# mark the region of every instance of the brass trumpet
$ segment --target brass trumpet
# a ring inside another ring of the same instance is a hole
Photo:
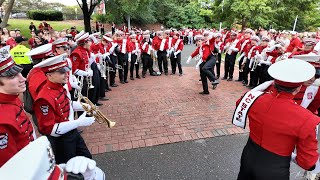
[[[109,128],[112,128],[117,123],[110,120],[94,105],[87,97],[83,96],[81,96],[80,103],[81,101],[82,100],[90,106],[91,107],[87,107],[84,103],[81,103],[81,104],[83,108],[89,116],[93,116],[95,119],[99,124],[106,123]]]

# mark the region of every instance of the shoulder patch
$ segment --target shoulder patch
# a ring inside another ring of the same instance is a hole
[[[43,113],[43,115],[48,115],[49,106],[47,105],[44,105],[40,106],[40,108]]]
[[[8,144],[8,134],[6,133],[0,133],[0,149],[3,149],[7,148]]]

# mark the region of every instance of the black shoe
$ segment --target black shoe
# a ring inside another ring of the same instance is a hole
[[[128,83],[128,81],[126,80],[123,82]]]
[[[142,75],[142,78],[145,78],[145,75]]]
[[[222,80],[227,80],[227,77],[223,77],[223,78],[220,79]]]
[[[165,75],[168,76],[168,72],[165,72]]]
[[[110,90],[106,89],[105,88],[105,92],[108,92]]]
[[[204,92],[201,92],[198,94],[207,95],[210,93],[208,92],[202,91]]]
[[[106,90],[111,91],[113,90],[110,88],[106,88]]]
[[[112,84],[111,87],[117,87],[119,85],[116,84]]]
[[[210,83],[213,85],[216,85],[220,83],[218,82],[220,81],[216,80]]]
[[[102,106],[103,104],[97,102],[96,105],[97,106]]]
[[[184,74],[180,73],[179,76],[182,76]]]
[[[139,75],[135,77],[138,79],[142,79],[141,78]]]
[[[200,78],[199,81],[202,81]]]
[[[104,101],[106,101],[110,99],[106,97],[105,97],[100,97],[99,100]]]
[[[244,80],[241,79],[239,79],[235,81],[241,82]]]
[[[175,75],[175,72],[173,72],[169,75]]]
[[[251,85],[247,85],[246,87],[250,89],[251,89],[255,88]]]
[[[130,80],[134,80],[134,78],[132,77],[130,77]]]
[[[232,78],[228,78],[227,81],[232,81]]]
[[[120,81],[121,84],[125,84],[125,82],[124,81]]]

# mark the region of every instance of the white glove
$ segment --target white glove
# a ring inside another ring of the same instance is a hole
[[[78,125],[79,127],[84,126],[88,126],[92,125],[95,121],[95,118],[93,117],[86,117],[86,112],[85,112],[76,120],[78,123]]]
[[[292,151],[291,157],[291,161],[297,164],[296,159],[297,154],[293,152]]]
[[[89,77],[93,76],[93,72],[91,68],[88,70],[88,72],[87,76],[91,76]]]
[[[114,43],[110,49],[109,48],[109,53],[112,54],[113,53],[115,49],[118,45],[117,43]]]
[[[84,111],[83,106],[81,105],[87,106],[85,107],[90,108],[90,105],[86,103],[84,103],[77,101],[72,101],[72,109],[75,111]]]
[[[107,59],[105,58],[110,56],[110,53],[108,52],[104,54],[103,55],[103,59]]]
[[[99,71],[101,70],[101,66],[98,62],[97,64],[97,67]]]
[[[75,72],[75,75],[82,76],[88,76],[88,72],[86,71],[81,70],[77,69]]]
[[[278,48],[282,48],[282,45],[280,44],[276,44],[275,47]]]
[[[89,60],[88,64],[89,66],[90,67],[92,63],[96,62],[95,61],[95,57],[90,57]]]
[[[133,49],[132,54],[135,54],[137,51],[138,50],[134,50]]]
[[[128,62],[131,62],[131,53],[129,53],[128,56]]]
[[[196,65],[196,69],[199,69],[200,65],[202,62],[201,58]]]
[[[87,158],[83,156],[77,156],[72,158],[66,163],[65,168],[65,169],[67,172],[71,172],[75,174],[81,173],[84,177],[85,180],[93,180],[95,177],[95,173],[96,163],[94,160]]]
[[[186,62],[186,64],[190,64],[192,58],[193,57],[189,56]]]
[[[81,89],[78,84],[78,79],[73,75],[71,75],[70,78],[69,77],[71,87],[77,90],[80,90]]]
[[[93,44],[98,44],[99,42],[96,37],[92,34],[88,37],[95,43]]]
[[[157,51],[154,51],[154,57],[157,58],[158,58],[157,53]]]

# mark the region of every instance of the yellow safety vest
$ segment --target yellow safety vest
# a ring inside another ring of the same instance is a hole
[[[10,50],[10,53],[12,57],[16,64],[31,64],[31,62],[28,56],[25,56],[25,52],[26,53],[30,51],[30,49],[23,45],[18,45],[16,46]]]

